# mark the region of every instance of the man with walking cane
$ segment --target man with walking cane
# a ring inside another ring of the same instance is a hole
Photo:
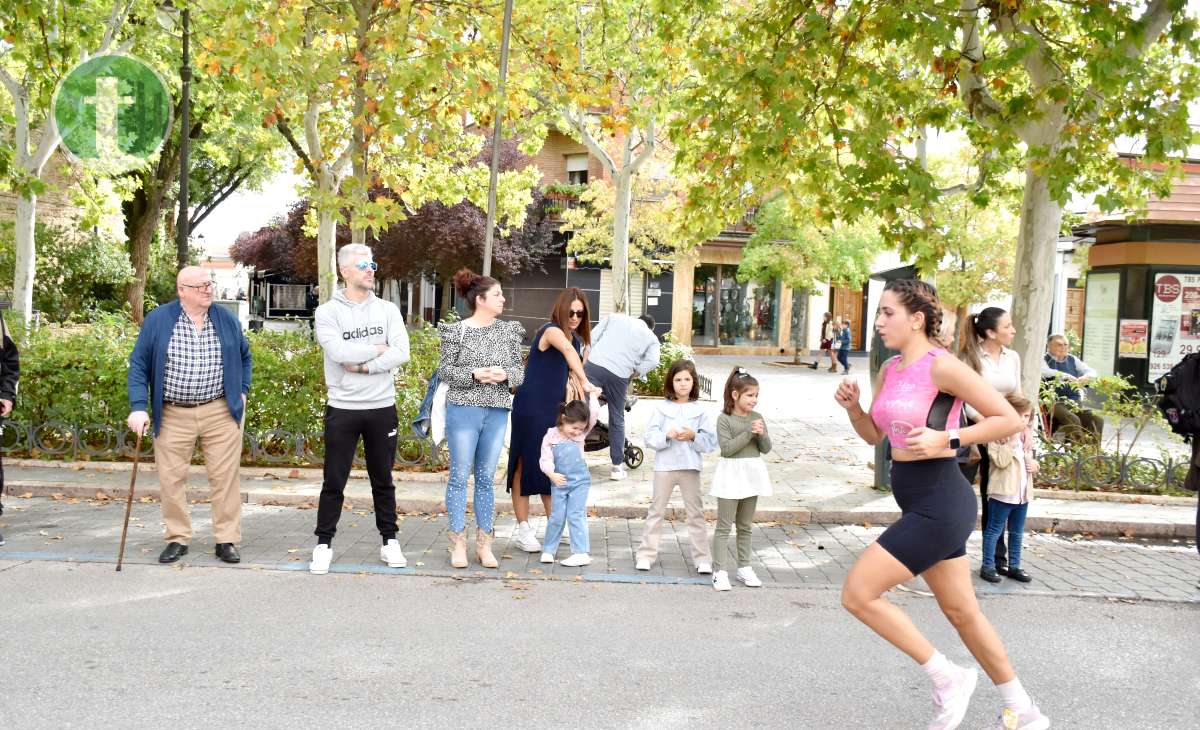
[[[365,460],[371,485],[376,525],[381,537],[380,561],[396,569],[408,565],[399,542],[395,491],[392,475],[398,435],[398,420],[394,370],[409,360],[409,342],[403,317],[395,304],[374,295],[376,265],[370,248],[360,243],[342,246],[337,255],[338,269],[346,287],[335,291],[330,299],[315,310],[315,335],[323,350],[328,400],[324,418],[325,460],[315,534],[318,540],[310,565],[311,574],[327,574],[332,560],[332,544],[344,502],[344,493],[359,439],[363,444]]]
[[[2,316],[0,316],[0,418],[7,418],[12,412],[16,396],[19,376],[19,355],[17,347],[10,337]],[[3,466],[0,462],[0,515],[4,514],[2,500],[4,490],[4,481]],[[0,532],[0,546],[5,545],[5,539]]]
[[[192,531],[186,500],[188,468],[198,439],[204,456],[211,492],[212,520],[217,557],[228,563],[241,562],[235,543],[240,542],[240,460],[242,448],[242,422],[251,380],[251,351],[237,318],[223,307],[213,307],[213,284],[206,270],[189,265],[177,275],[178,299],[159,306],[147,314],[131,356],[127,382],[131,411],[126,423],[135,434],[143,434],[152,419],[154,430],[154,458],[159,478],[166,546],[159,557],[159,563],[174,563],[187,553]]]

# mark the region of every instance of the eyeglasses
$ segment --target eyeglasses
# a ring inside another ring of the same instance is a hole
[[[210,281],[202,284],[194,285],[184,284],[180,285],[187,288],[194,289],[200,291],[211,291],[214,287],[214,283]]]
[[[376,271],[378,268],[378,264],[373,261],[360,261],[355,264],[355,266],[358,270],[363,271],[369,269],[372,271]]]
[[[569,316],[572,318],[582,318],[585,314],[585,310],[575,310],[573,309],[569,311]]]

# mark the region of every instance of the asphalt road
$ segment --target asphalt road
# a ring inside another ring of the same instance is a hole
[[[920,670],[840,610],[837,591],[818,588],[736,589],[720,596],[705,587],[334,574],[318,577],[299,572],[130,565],[118,576],[111,565],[0,561],[0,728],[111,728],[648,727],[918,728],[928,722],[928,687]],[[1195,604],[1125,602],[1061,597],[991,596],[983,607],[1006,638],[1021,677],[1057,728],[1194,728],[1200,688],[1200,663],[1195,650],[1200,610]],[[966,661],[969,657],[929,598],[903,593],[896,597],[951,659]],[[984,728],[999,711],[999,694],[983,681],[963,728]]]

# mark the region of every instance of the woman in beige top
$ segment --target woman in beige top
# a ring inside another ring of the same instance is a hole
[[[1020,358],[1017,352],[1009,348],[1015,336],[1016,331],[1009,312],[997,307],[988,307],[968,318],[966,335],[961,341],[958,357],[973,368],[1002,395],[1021,394],[1021,373]],[[979,448],[980,458],[977,464],[962,464],[961,468],[968,481],[974,482],[977,472],[979,476],[979,487],[982,509],[982,524],[986,525],[989,516],[988,495],[990,464],[986,449]],[[1008,575],[1007,548],[1002,535],[997,543],[995,555],[997,573]],[[977,420],[979,415],[968,406],[963,409],[967,418]]]

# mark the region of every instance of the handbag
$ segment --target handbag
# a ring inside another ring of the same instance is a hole
[[[416,418],[412,424],[413,431],[423,438],[430,437],[436,447],[444,440],[446,405],[449,385],[441,381],[436,366],[430,376],[426,392]],[[465,334],[465,325],[460,323],[460,333],[459,342],[461,346]],[[461,356],[461,350],[456,358],[456,366]]]

